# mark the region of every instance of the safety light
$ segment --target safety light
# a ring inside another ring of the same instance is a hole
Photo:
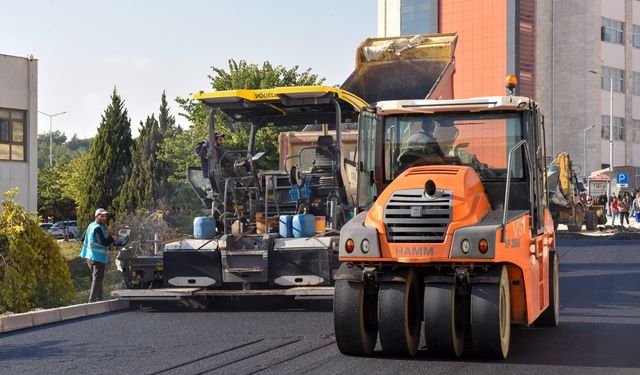
[[[481,254],[483,254],[487,253],[489,247],[486,239],[481,239],[478,244],[478,250],[479,250]]]
[[[361,243],[361,251],[364,253],[368,253],[368,252],[370,248],[370,244],[368,240],[369,239],[363,239]]]
[[[352,239],[348,239],[345,244],[345,249],[347,252],[348,253],[352,253],[355,247],[354,241]]]
[[[506,78],[506,87],[510,92],[512,94],[518,82],[516,76],[512,74],[509,74]]]
[[[470,244],[469,240],[465,239],[461,242],[461,250],[464,254],[468,254],[470,251]]]

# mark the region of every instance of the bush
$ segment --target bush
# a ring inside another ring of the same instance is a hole
[[[36,307],[46,308],[59,306],[67,304],[72,300],[73,287],[68,268],[55,239],[47,235],[39,228],[38,224],[20,205],[15,202],[15,197],[20,193],[17,188],[4,193],[0,215],[0,313],[5,311],[24,312]]]

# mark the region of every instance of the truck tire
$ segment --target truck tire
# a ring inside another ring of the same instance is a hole
[[[415,268],[408,272],[405,283],[385,282],[380,283],[378,298],[378,309],[379,333],[383,354],[396,356],[403,355],[415,355],[417,351],[420,337],[421,325],[421,310],[422,296]]]
[[[549,306],[541,314],[536,321],[535,324],[542,327],[554,327],[559,325],[559,282],[558,259],[556,251],[549,251]]]
[[[334,328],[337,345],[341,353],[346,355],[361,356],[369,355],[373,353],[377,338],[378,330],[376,311],[377,297],[377,293],[367,293],[363,283],[344,280],[338,280],[335,282],[334,303],[333,307],[334,313]]]
[[[471,287],[470,327],[473,352],[476,357],[491,359],[505,359],[508,355],[510,340],[510,328],[511,320],[509,280],[506,267],[500,264],[493,272],[499,277],[499,283],[473,283]]]
[[[587,211],[585,214],[585,222],[586,228],[588,231],[592,231],[597,229],[598,219],[595,212],[593,211]]]
[[[584,213],[583,208],[580,204],[575,207],[574,224],[567,224],[568,230],[572,232],[580,232],[584,223],[585,216]]]
[[[457,293],[457,289],[453,284],[441,283],[426,283],[424,293],[424,331],[427,350],[437,356],[458,357],[462,354],[465,338],[465,324],[464,303],[469,302]]]

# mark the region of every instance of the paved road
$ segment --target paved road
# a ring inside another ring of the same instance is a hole
[[[330,303],[284,309],[263,304],[247,309],[230,308],[190,313],[130,311],[42,327],[0,336],[0,373],[66,373],[196,374],[205,373],[238,374],[266,373],[277,374],[327,373],[408,374],[416,373],[429,374],[640,374],[640,243],[635,241],[564,241],[559,249],[561,276],[561,326],[551,329],[517,328],[512,329],[511,353],[507,361],[487,362],[470,359],[446,360],[430,357],[426,351],[420,351],[415,359],[379,357],[359,358],[341,356],[335,344]]]

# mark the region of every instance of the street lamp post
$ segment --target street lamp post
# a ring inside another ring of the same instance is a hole
[[[65,111],[51,115],[41,111],[37,111],[40,113],[44,115],[49,117],[50,121],[50,138],[49,156],[49,160],[50,168],[52,165],[52,118],[56,116],[61,115],[66,113],[66,111]]]
[[[613,74],[611,74],[610,81],[610,88],[609,123],[610,130],[609,135],[609,157],[610,161],[609,172],[610,177],[609,179],[608,194],[609,200],[612,194],[613,174]]]
[[[587,177],[586,154],[586,134],[587,130],[589,130],[597,126],[595,124],[583,129],[583,130],[584,149],[583,150],[583,166],[585,178]]]

